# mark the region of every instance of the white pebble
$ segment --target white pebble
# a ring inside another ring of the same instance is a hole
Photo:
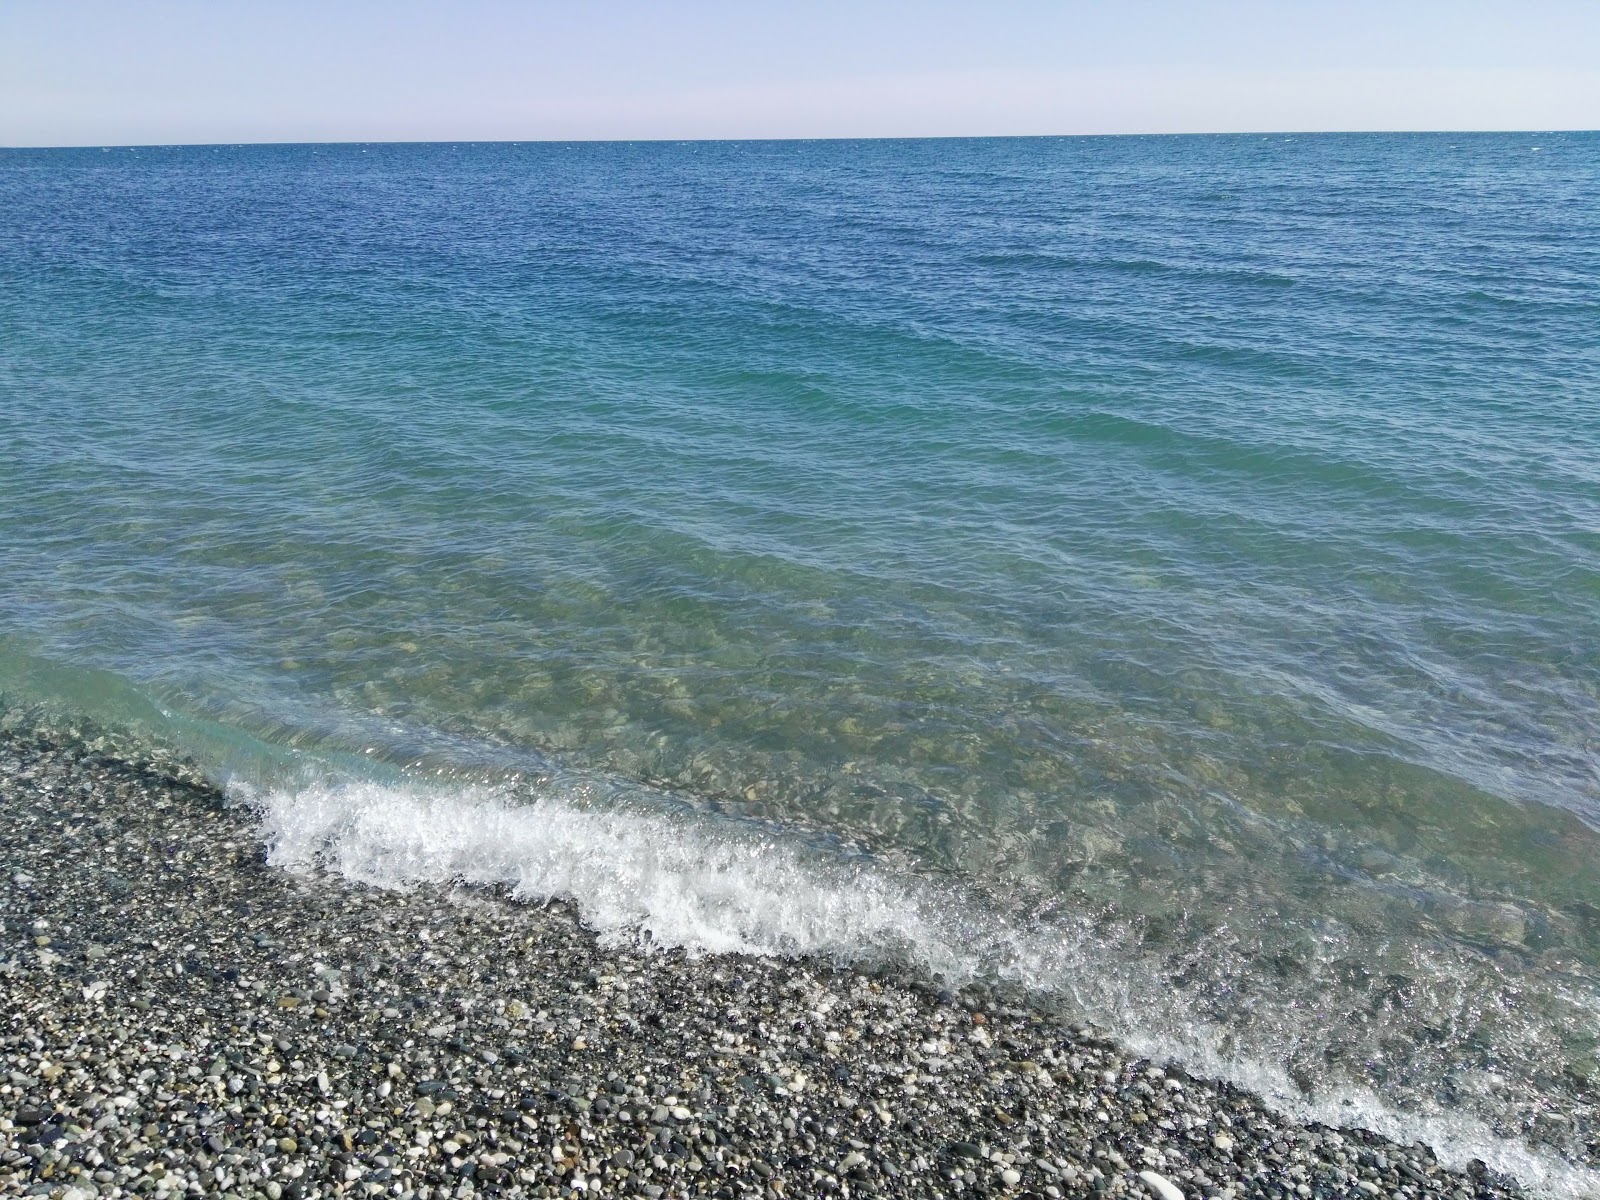
[[[1163,1200],[1184,1200],[1183,1192],[1159,1173],[1149,1170],[1139,1171],[1139,1177]]]

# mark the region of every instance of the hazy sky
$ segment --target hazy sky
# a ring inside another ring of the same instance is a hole
[[[41,145],[254,141],[859,136],[1348,129],[1539,129],[1600,127],[1600,0],[1152,0],[943,2],[699,0],[547,2],[500,0],[0,0],[0,145]]]

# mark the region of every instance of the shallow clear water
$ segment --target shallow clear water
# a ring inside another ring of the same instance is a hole
[[[281,862],[322,857],[365,879],[456,875],[575,895],[598,925],[693,945],[910,959],[951,976],[996,973],[1063,996],[1128,1039],[1249,1082],[1299,1113],[1382,1124],[1573,1190],[1596,1159],[1593,1091],[1600,1069],[1600,135],[1544,134],[681,144],[180,148],[0,153],[0,692],[173,740],[262,804]]]

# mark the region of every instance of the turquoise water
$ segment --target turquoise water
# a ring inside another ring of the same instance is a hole
[[[1542,134],[757,143],[225,147],[0,152],[0,689],[15,712],[40,704],[176,744],[261,806],[278,854],[393,883],[440,873],[574,895],[601,927],[706,947],[908,959],[952,977],[1000,975],[1056,995],[1141,1046],[1250,1082],[1295,1112],[1393,1127],[1571,1191],[1596,1159],[1600,964],[1600,135]]]

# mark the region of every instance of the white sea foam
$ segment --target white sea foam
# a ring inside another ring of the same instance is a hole
[[[1243,1085],[1295,1119],[1367,1128],[1402,1142],[1425,1141],[1446,1164],[1464,1165],[1475,1158],[1518,1178],[1540,1195],[1600,1197],[1600,1178],[1529,1144],[1497,1136],[1484,1121],[1459,1112],[1403,1113],[1366,1088],[1324,1089],[1310,1100],[1271,1055],[1243,1055],[1219,1029],[1194,1015],[1186,998],[1148,966],[1096,936],[1087,923],[1038,929],[1005,920],[945,887],[867,863],[818,853],[798,843],[732,822],[610,809],[589,803],[578,784],[531,801],[485,786],[430,788],[347,782],[235,793],[258,808],[272,863],[295,871],[323,866],[362,883],[397,889],[426,881],[508,886],[524,900],[571,899],[602,938],[614,944],[639,940],[699,952],[822,957],[845,963],[887,956],[919,966],[954,985],[987,974],[1069,996],[1086,1015],[1140,1054]]]
[[[522,899],[572,898],[594,929],[613,941],[645,930],[657,944],[716,953],[813,954],[854,960],[868,947],[935,947],[942,941],[938,919],[910,890],[875,872],[840,865],[829,872],[779,841],[755,836],[706,837],[674,818],[587,809],[554,800],[518,805],[488,787],[449,792],[403,791],[364,782],[269,793],[260,801],[273,863],[294,868],[321,862],[354,880],[387,887],[431,880],[510,885]],[[960,973],[961,955],[943,951],[928,965],[942,972]]]

